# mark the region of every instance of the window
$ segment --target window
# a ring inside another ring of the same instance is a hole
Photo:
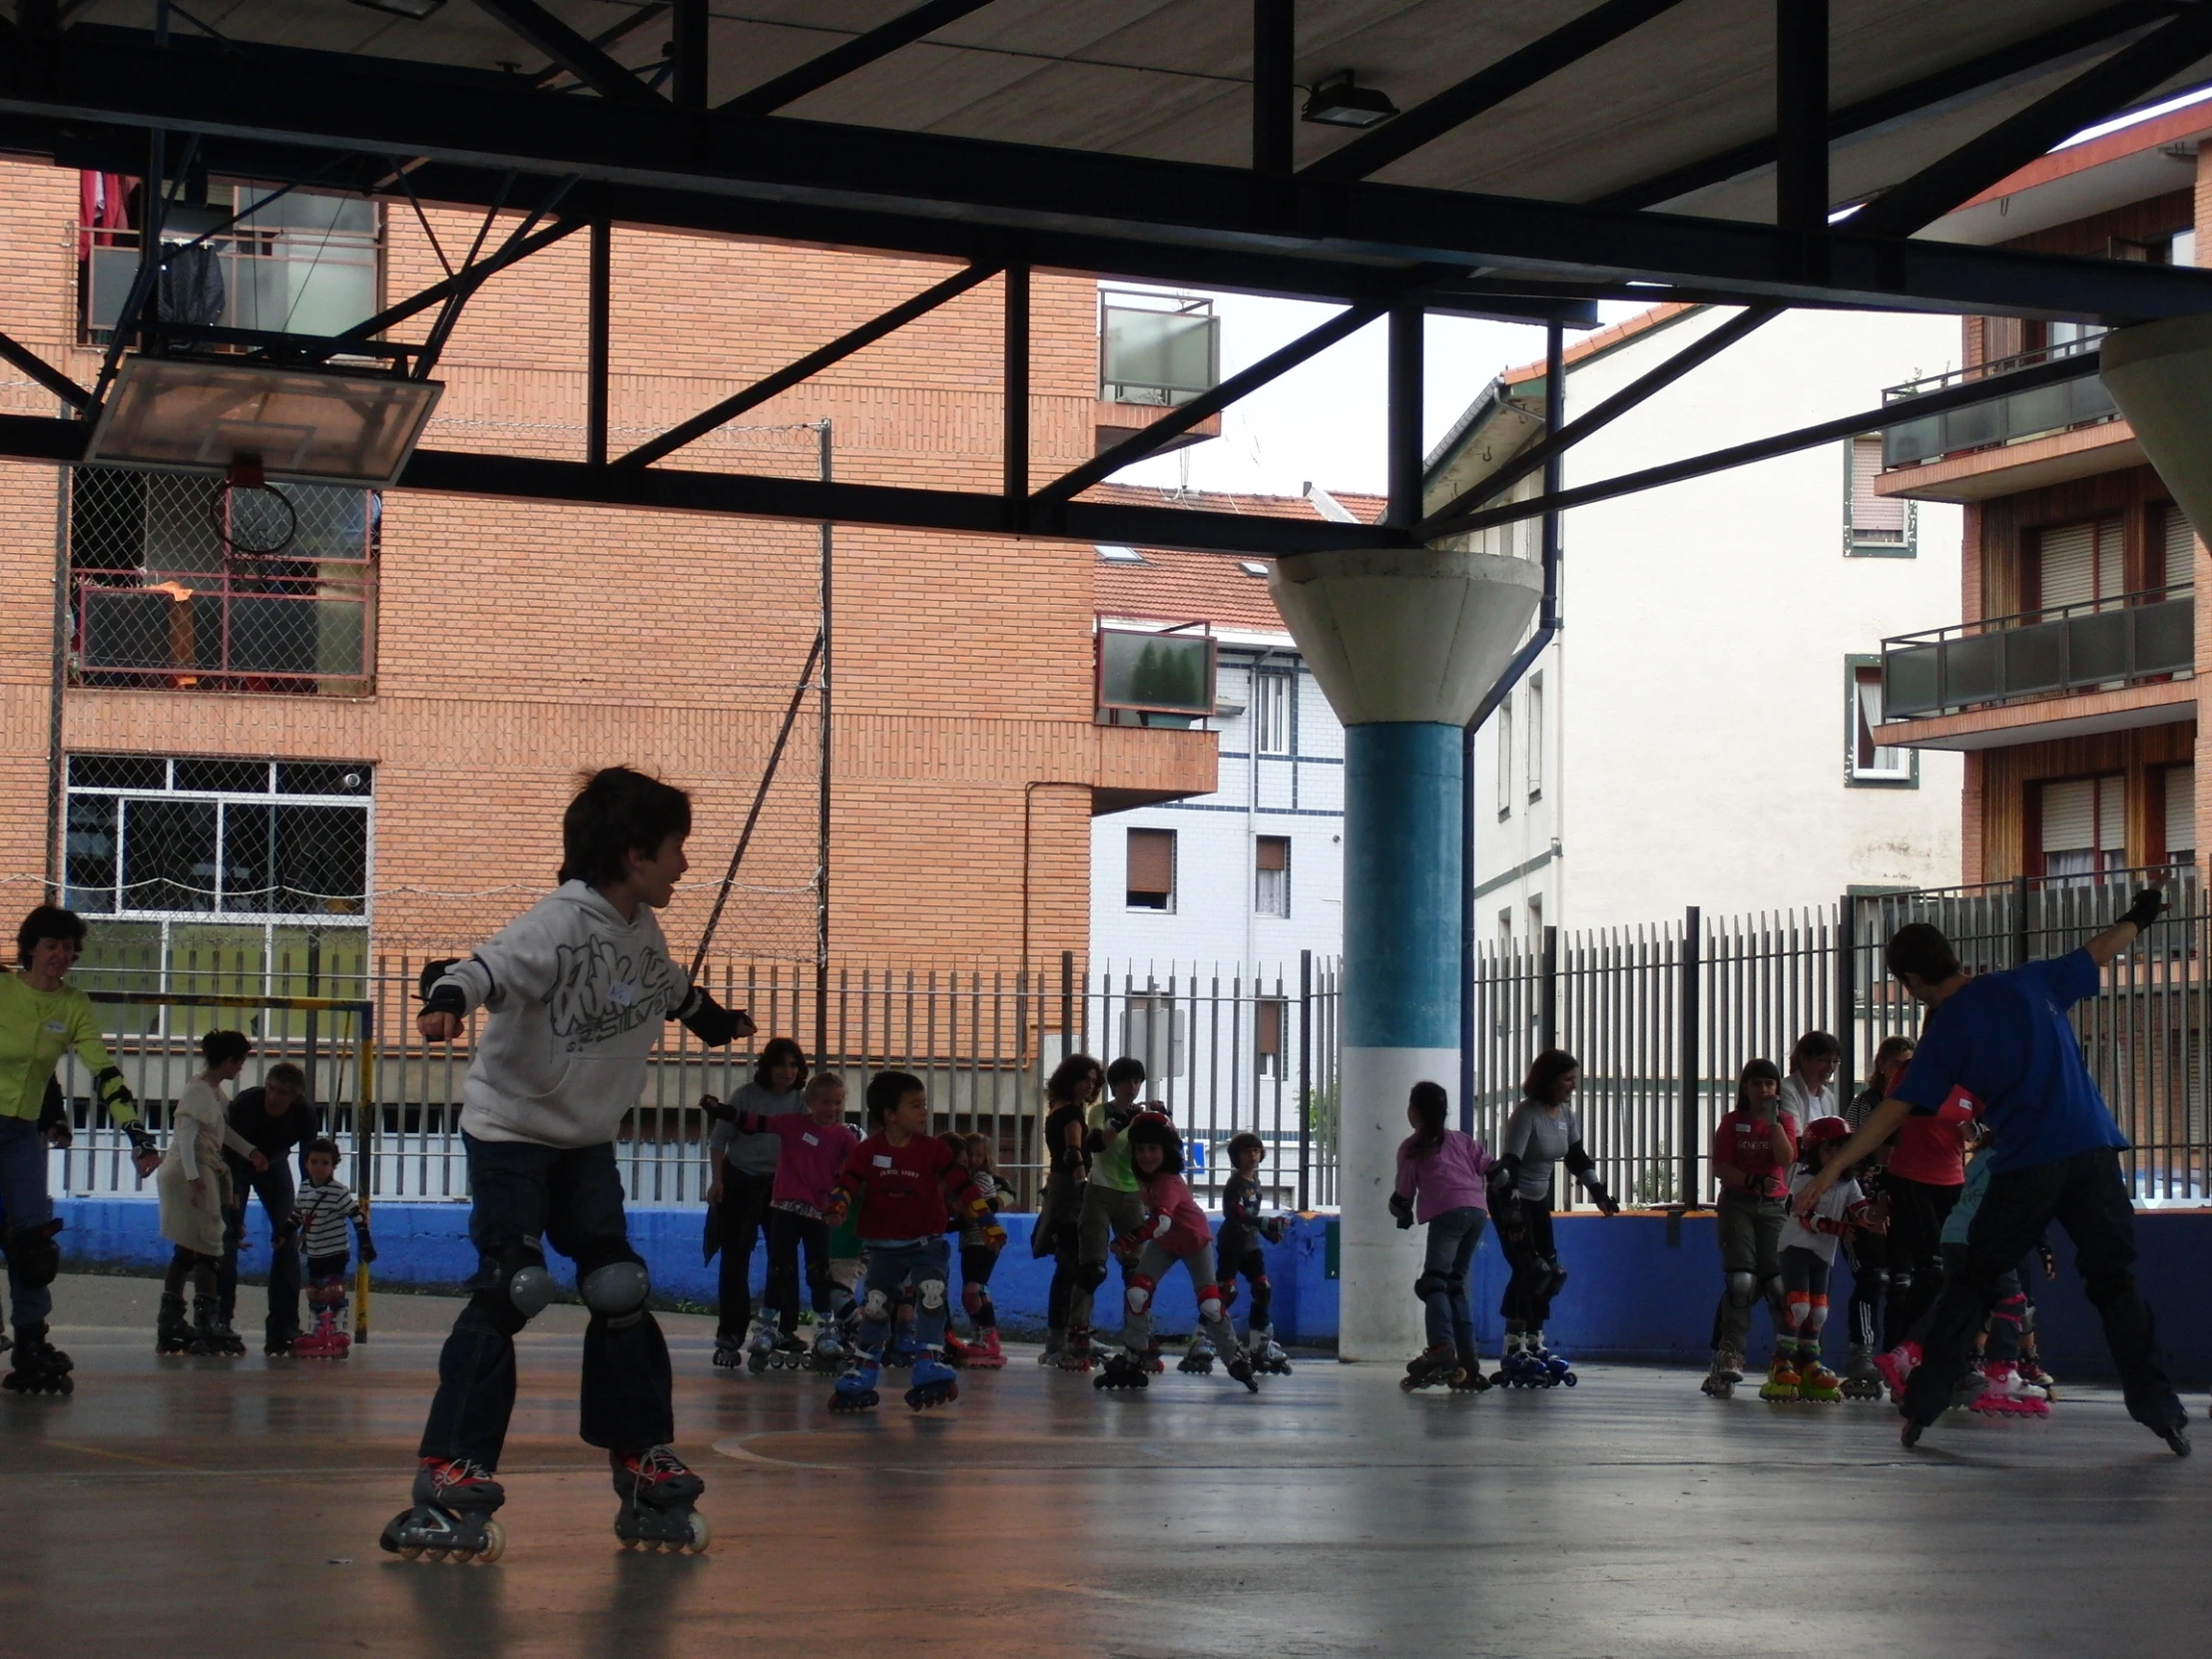
[[[2196,811],[2193,764],[2167,767],[2163,772],[2165,856],[2169,863],[2178,866],[2193,865],[2196,851]]]
[[[1510,696],[1500,702],[1496,715],[1498,743],[1496,761],[1496,814],[1501,820],[1509,817],[1512,806],[1513,714]]]
[[[2050,527],[2037,532],[2033,570],[2037,587],[2032,608],[2048,612],[2071,606],[2089,606],[2120,597],[2126,590],[2122,553],[2122,522],[2118,515],[2092,522]]]
[[[1287,1000],[1279,998],[1261,998],[1254,1003],[1255,1051],[1258,1076],[1277,1079],[1285,1075],[1284,1067],[1286,1047]]]
[[[1188,1011],[1169,993],[1140,992],[1130,995],[1122,1014],[1120,1053],[1138,1058],[1146,1070],[1148,1087],[1157,1090],[1169,1079],[1183,1075],[1187,1066]]]
[[[1254,669],[1252,679],[1252,715],[1255,752],[1261,755],[1290,755],[1293,751],[1293,701],[1294,675],[1288,672]]]
[[[1256,838],[1255,879],[1255,909],[1258,914],[1287,918],[1290,914],[1290,859],[1291,841],[1289,837],[1261,835]]]
[[[1533,946],[1542,940],[1544,923],[1544,901],[1541,895],[1530,896],[1527,904],[1528,936]]]
[[[1176,850],[1176,832],[1168,830],[1132,829],[1127,831],[1127,903],[1129,907],[1166,911],[1174,910]]]
[[[1876,483],[1884,464],[1883,439],[1878,433],[1855,437],[1848,448],[1846,553],[1853,556],[1914,556],[1916,522],[1914,504],[1903,498],[1879,494]]]
[[[1542,790],[1544,746],[1545,740],[1543,679],[1540,674],[1529,678],[1526,700],[1527,729],[1526,744],[1526,784],[1528,800],[1534,801],[1540,798]]]
[[[278,486],[284,505],[259,491],[220,493],[220,479],[105,467],[75,469],[70,482],[70,670],[73,683],[85,686],[260,693],[365,695],[370,688],[374,588],[381,499],[375,492],[289,483]]]
[[[1913,750],[1879,745],[1875,734],[1883,719],[1883,672],[1879,658],[1854,657],[1847,660],[1847,780],[1852,784],[1917,784],[1917,757]]]
[[[368,924],[372,775],[368,765],[72,754],[66,763],[65,902],[83,914],[117,919],[97,929],[89,967],[183,968],[191,960],[255,979],[289,956],[293,974],[313,964],[319,973],[357,972]],[[334,929],[351,936],[342,944],[329,942]]]
[[[2116,774],[2097,778],[2045,783],[2038,786],[2038,853],[2041,876],[2056,884],[2085,884],[2125,864],[2124,777]]]
[[[2159,511],[2159,535],[2157,544],[2162,552],[2161,567],[2149,585],[2162,586],[2186,583],[2194,579],[2195,539],[2191,525],[2178,506],[2168,502]]]
[[[1502,908],[1497,912],[1498,942],[1501,948],[1510,946],[1512,939],[1512,911],[1508,908]]]

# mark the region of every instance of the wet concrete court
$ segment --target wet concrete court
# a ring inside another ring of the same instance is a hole
[[[375,1342],[346,1364],[156,1360],[151,1281],[63,1280],[57,1299],[80,1384],[70,1398],[0,1397],[0,1483],[10,1516],[0,1558],[0,1654],[32,1656],[397,1654],[684,1656],[715,1654],[1484,1655],[1982,1655],[2205,1654],[2203,1566],[2212,1538],[2212,1448],[2183,1463],[2125,1417],[2110,1390],[2070,1388],[2048,1423],[1946,1419],[1913,1455],[1900,1454],[1888,1408],[1706,1401],[1689,1372],[1589,1366],[1573,1391],[1401,1396],[1392,1372],[1312,1361],[1253,1399],[1224,1380],[1165,1376],[1144,1396],[1100,1396],[1082,1380],[1039,1372],[1026,1348],[1003,1373],[972,1378],[957,1405],[917,1417],[894,1399],[869,1418],[830,1418],[818,1379],[712,1375],[708,1321],[666,1320],[677,1359],[679,1449],[706,1476],[714,1545],[705,1557],[628,1554],[615,1544],[605,1463],[573,1438],[579,1310],[551,1309],[525,1339],[523,1394],[506,1461],[508,1556],[491,1568],[399,1562],[376,1549],[377,1529],[401,1505],[449,1301],[380,1296]]]

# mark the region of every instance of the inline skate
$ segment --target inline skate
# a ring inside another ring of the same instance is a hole
[[[712,1364],[715,1369],[733,1371],[743,1368],[746,1357],[745,1347],[741,1338],[724,1334],[717,1337],[713,1353]]]
[[[1461,1373],[1460,1378],[1447,1385],[1452,1393],[1477,1393],[1488,1390],[1490,1382],[1482,1371],[1479,1356],[1471,1348],[1456,1351],[1456,1357]],[[1289,1368],[1286,1364],[1284,1371],[1288,1374]]]
[[[1177,1368],[1180,1373],[1194,1375],[1208,1376],[1212,1375],[1217,1355],[1215,1348],[1202,1331],[1194,1335]]]
[[[912,1363],[911,1385],[904,1391],[904,1401],[915,1411],[956,1400],[959,1392],[956,1373],[941,1360],[934,1352],[924,1349]]]
[[[1070,1327],[1058,1362],[1060,1369],[1080,1373],[1089,1373],[1097,1363],[1094,1352],[1091,1328],[1086,1325]]]
[[[1447,1346],[1436,1346],[1428,1349],[1408,1363],[1399,1384],[1403,1391],[1410,1392],[1436,1386],[1457,1386],[1466,1376],[1456,1351]]]
[[[1876,1368],[1866,1345],[1854,1343],[1851,1348],[1841,1382],[1841,1396],[1847,1400],[1880,1400],[1884,1391],[1884,1382],[1881,1374]]]
[[[505,1501],[505,1492],[485,1466],[472,1460],[423,1457],[413,1482],[411,1507],[398,1513],[384,1528],[378,1542],[383,1550],[413,1559],[495,1562],[503,1554],[505,1540],[502,1526],[492,1515]]]
[[[2047,1417],[2050,1413],[2049,1400],[2043,1392],[2021,1379],[2011,1362],[1991,1362],[1981,1366],[1977,1380],[1979,1387],[1967,1407],[1978,1414]]]
[[[217,1297],[197,1295],[194,1300],[194,1336],[187,1352],[194,1356],[232,1358],[244,1356],[246,1346],[220,1313]]]
[[[193,1340],[193,1330],[183,1296],[164,1293],[158,1315],[156,1352],[158,1356],[181,1356],[190,1353]]]
[[[855,1350],[846,1368],[833,1384],[829,1408],[835,1413],[852,1413],[874,1408],[879,1402],[877,1387],[879,1368],[876,1356],[864,1350]]]
[[[1547,1348],[1544,1331],[1539,1330],[1529,1335],[1525,1351],[1535,1368],[1540,1368],[1542,1375],[1538,1384],[1545,1386],[1563,1385],[1571,1387],[1577,1385],[1578,1378],[1565,1359]],[[1563,1273],[1555,1277],[1563,1278]]]
[[[1288,1376],[1293,1372],[1286,1352],[1277,1344],[1271,1327],[1264,1326],[1250,1330],[1247,1347],[1252,1357],[1256,1371],[1262,1374]]]
[[[1100,1390],[1143,1390],[1149,1386],[1150,1377],[1140,1357],[1123,1352],[1115,1354],[1107,1359],[1098,1377],[1094,1378],[1094,1387]]]
[[[905,1369],[915,1366],[926,1352],[908,1327],[901,1330],[884,1355],[882,1363],[885,1367],[893,1369]]]
[[[1722,1349],[1714,1352],[1709,1372],[1701,1384],[1701,1391],[1710,1397],[1725,1399],[1732,1398],[1735,1386],[1743,1380],[1743,1357],[1730,1350]]]
[[[0,1387],[9,1391],[30,1394],[49,1393],[67,1395],[74,1391],[73,1361],[48,1340],[48,1326],[41,1324],[16,1327],[13,1368],[0,1381]]]
[[[757,1377],[766,1372],[774,1361],[779,1341],[777,1319],[773,1312],[765,1310],[745,1342],[745,1361],[748,1372]]]
[[[1776,1402],[1791,1402],[1800,1398],[1801,1379],[1794,1357],[1778,1351],[1773,1360],[1766,1381],[1760,1390],[1760,1399]]]
[[[312,1330],[289,1345],[292,1353],[301,1358],[336,1359],[345,1358],[350,1348],[350,1336],[339,1327],[338,1319],[343,1306],[342,1296],[319,1295],[316,1288],[310,1288],[309,1300],[314,1320]]]
[[[694,1509],[705,1483],[664,1444],[628,1454],[609,1452],[614,1491],[623,1500],[613,1527],[624,1548],[698,1553],[706,1551],[711,1537],[708,1522]]]
[[[845,1345],[840,1341],[833,1322],[826,1321],[817,1327],[811,1358],[814,1368],[822,1372],[832,1372],[840,1369],[847,1353]]]
[[[2042,1367],[2037,1357],[2033,1354],[2023,1352],[2015,1363],[2016,1372],[2022,1382],[2041,1390],[2047,1399],[2057,1398],[2055,1381]]]
[[[806,1370],[812,1366],[814,1358],[813,1351],[804,1339],[795,1334],[780,1336],[767,1358],[770,1370]]]
[[[1839,1377],[1825,1366],[1817,1356],[1802,1356],[1798,1369],[1799,1381],[1797,1397],[1803,1401],[1824,1403],[1839,1402],[1845,1397]]]
[[[947,1333],[945,1358],[948,1363],[971,1369],[993,1370],[1004,1369],[1005,1359],[996,1327],[982,1329],[971,1341],[962,1342]]]
[[[1871,1363],[1889,1389],[1892,1402],[1902,1401],[1910,1377],[1923,1361],[1923,1355],[1919,1344],[1908,1339],[1896,1348],[1874,1356]]]
[[[1230,1361],[1226,1369],[1229,1378],[1243,1385],[1249,1393],[1258,1394],[1259,1386],[1254,1364],[1248,1356],[1241,1354]]]

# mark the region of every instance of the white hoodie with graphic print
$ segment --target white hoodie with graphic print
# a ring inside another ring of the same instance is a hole
[[[682,1005],[689,989],[686,973],[671,958],[653,909],[641,904],[630,922],[592,885],[571,879],[517,918],[465,960],[455,962],[431,988],[458,986],[468,1006],[489,1012],[466,1076],[461,1128],[479,1139],[579,1148],[609,1142],[643,1092],[648,1060],[663,1024]]]

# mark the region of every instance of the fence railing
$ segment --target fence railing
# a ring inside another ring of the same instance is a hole
[[[1927,920],[1944,929],[1967,967],[1980,972],[2067,952],[2110,924],[2147,871],[2108,871],[2099,876],[1846,897],[1825,908],[1710,919],[1693,906],[1681,920],[1644,926],[1565,931],[1547,927],[1538,941],[1485,944],[1472,963],[1476,1037],[1468,1111],[1476,1131],[1494,1144],[1536,1052],[1563,1046],[1582,1063],[1576,1103],[1586,1142],[1611,1190],[1633,1203],[1703,1207],[1711,1202],[1710,1142],[1719,1117],[1733,1107],[1738,1071],[1753,1056],[1786,1066],[1797,1037],[1817,1028],[1842,1037],[1841,1099],[1855,1091],[1884,1037],[1918,1033],[1925,1013],[1884,967],[1883,946],[1901,924]],[[2168,916],[2105,970],[2101,990],[2072,1013],[2090,1071],[2133,1147],[2125,1156],[2137,1194],[2148,1201],[2204,1200],[2212,1151],[2205,1078],[2212,1041],[2212,911],[2193,872],[2174,881]]]
[[[1192,1188],[1215,1197],[1228,1170],[1220,1148],[1237,1131],[1257,1131],[1271,1153],[1262,1176],[1282,1204],[1330,1204],[1336,1195],[1336,965],[1312,960],[1258,974],[1177,964],[1080,964],[1071,954],[1045,968],[964,970],[838,967],[820,985],[812,968],[784,962],[722,962],[706,974],[720,1001],[753,1012],[759,1036],[724,1050],[706,1050],[680,1024],[663,1027],[648,1064],[645,1088],[620,1129],[616,1150],[629,1199],[640,1204],[698,1203],[710,1181],[701,1095],[729,1097],[754,1075],[761,1043],[787,1035],[846,1081],[848,1116],[857,1123],[867,1076],[884,1067],[915,1072],[929,1091],[934,1129],[985,1133],[1018,1207],[1033,1207],[1042,1187],[1043,1078],[1069,1052],[1142,1058],[1152,1077],[1145,1096],[1163,1103],[1192,1147]],[[420,958],[385,954],[365,973],[321,973],[313,999],[273,993],[261,965],[196,980],[193,994],[166,987],[160,972],[103,971],[103,1025],[112,1051],[158,1133],[196,1067],[199,1037],[222,1024],[245,1029],[258,1046],[240,1087],[250,1086],[279,1059],[303,1066],[321,1123],[340,1140],[346,1181],[376,1200],[462,1200],[469,1194],[459,1125],[465,1076],[481,1016],[454,1042],[425,1042],[414,1030]],[[124,1137],[96,1119],[89,1076],[72,1056],[58,1074],[78,1130],[73,1148],[53,1155],[54,1191],[89,1195],[150,1193],[132,1172]]]

